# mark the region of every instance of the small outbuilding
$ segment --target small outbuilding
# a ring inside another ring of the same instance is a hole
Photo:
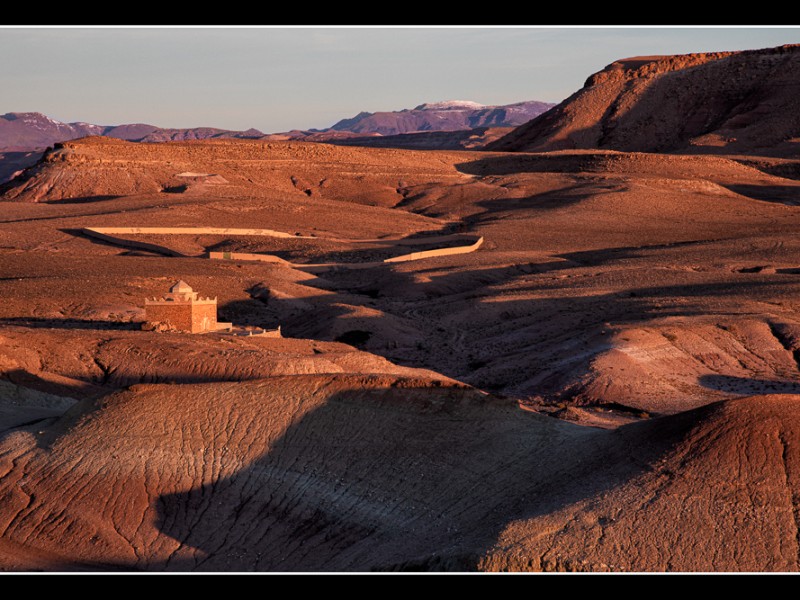
[[[217,298],[201,297],[183,280],[179,280],[170,288],[169,292],[159,298],[145,299],[145,321],[144,328],[149,330],[176,331],[195,333],[203,333],[231,329],[232,323],[218,323],[217,318]]]

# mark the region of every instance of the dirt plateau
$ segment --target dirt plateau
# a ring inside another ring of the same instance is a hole
[[[150,144],[90,138],[63,143],[3,188],[0,207],[0,565],[5,570],[364,571],[374,570],[791,571],[800,569],[800,210],[800,161],[792,153],[668,154],[573,148],[542,152],[421,151],[243,140]],[[177,278],[219,301],[219,321],[281,330],[284,338],[142,332],[144,298],[163,294]],[[456,234],[483,236],[484,244],[472,253],[377,264],[409,249],[390,242]],[[263,228],[292,234],[287,238],[213,234],[127,234],[128,245],[85,235],[85,227]],[[273,254],[284,262],[210,260],[211,252]],[[302,264],[335,263],[346,266],[310,274]],[[374,269],[344,268],[377,260]]]

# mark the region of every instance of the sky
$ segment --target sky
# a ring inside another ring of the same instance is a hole
[[[492,106],[528,100],[561,101],[581,87],[589,75],[620,58],[644,55],[752,49],[800,42],[800,28],[604,28],[462,27],[398,28],[0,28],[0,113],[37,111],[64,122],[82,121],[104,125],[140,123],[179,128],[203,126],[242,130],[254,127],[266,133],[325,127],[363,111],[391,111],[444,100],[469,100]]]

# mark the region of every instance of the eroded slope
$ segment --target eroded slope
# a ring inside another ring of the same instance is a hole
[[[580,148],[603,148],[629,151],[674,152],[747,153],[773,155],[796,155],[800,126],[797,110],[798,76],[800,72],[800,46],[788,45],[764,50],[629,58],[616,61],[588,79],[585,86],[556,107],[488,146],[494,150],[539,151]]]
[[[552,570],[797,570],[796,512],[798,508],[798,396],[748,398],[610,431],[586,428],[522,411],[516,405],[450,384],[432,386],[428,380],[387,376],[301,376],[232,383],[137,386],[94,402],[84,401],[53,424],[24,427],[5,437],[0,448],[0,532],[0,561],[7,566],[25,566],[25,554],[4,556],[2,549],[20,545],[33,555],[81,568],[196,570],[546,569]]]

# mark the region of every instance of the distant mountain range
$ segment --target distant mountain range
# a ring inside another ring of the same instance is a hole
[[[550,103],[530,101],[501,106],[488,106],[469,101],[455,101],[422,104],[414,108],[391,112],[362,112],[352,118],[341,120],[328,129],[295,130],[281,133],[266,134],[256,129],[238,131],[207,127],[183,129],[165,128],[147,124],[100,125],[82,122],[64,123],[37,112],[12,112],[0,116],[0,183],[6,181],[23,169],[35,163],[46,148],[57,143],[88,136],[104,136],[138,142],[156,142],[230,138],[280,140],[292,140],[386,147],[454,149],[477,149],[507,133],[512,128],[525,123],[554,106]]]
[[[129,124],[106,126],[81,122],[65,123],[57,121],[37,112],[26,112],[22,113],[6,113],[0,117],[0,151],[23,151],[40,150],[59,142],[94,135],[111,137],[131,141],[157,142],[215,138],[260,138],[264,133],[254,129],[243,131],[234,131],[205,127],[186,129],[169,129],[146,124]]]
[[[488,127],[514,127],[522,124],[551,108],[553,104],[535,101],[522,102],[504,106],[487,106],[467,101],[447,101],[443,102],[422,104],[414,108],[391,112],[361,113],[352,118],[341,120],[328,129],[314,129],[272,134],[268,138],[283,136],[287,139],[309,139],[315,141],[335,140],[350,137],[349,133],[361,136],[376,135],[389,136],[417,132],[454,131]],[[0,151],[26,152],[45,149],[55,143],[92,135],[106,136],[130,141],[151,142],[196,140],[214,138],[233,138],[258,139],[268,135],[256,129],[237,131],[206,127],[184,129],[164,128],[146,124],[101,125],[82,122],[63,123],[37,112],[5,113],[0,118]]]
[[[555,104],[536,101],[529,101],[500,106],[486,106],[474,102],[457,100],[442,102],[421,104],[413,109],[389,112],[362,112],[350,119],[343,119],[332,126],[330,130],[365,134],[376,133],[385,136],[428,131],[453,131],[489,127],[515,127],[527,122],[550,109]]]

